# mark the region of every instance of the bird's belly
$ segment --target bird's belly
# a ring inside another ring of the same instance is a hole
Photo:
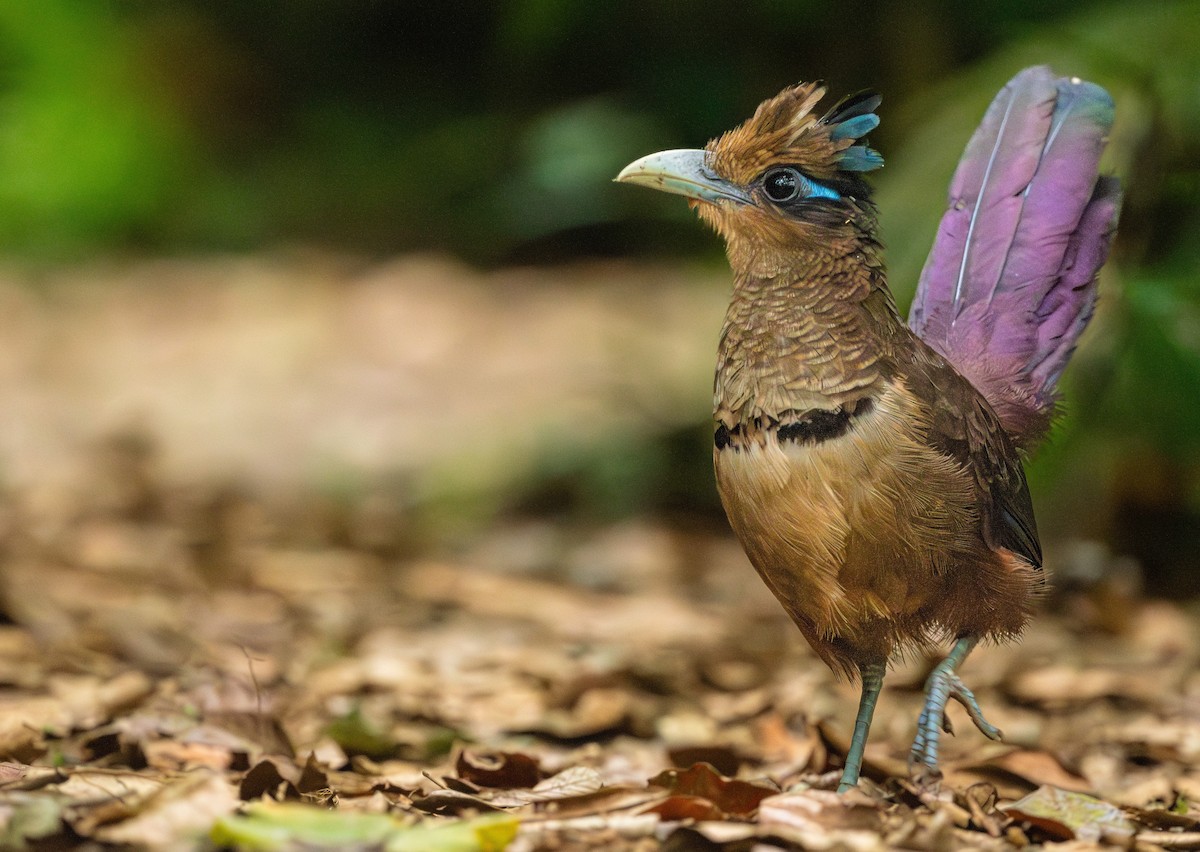
[[[883,396],[869,414],[857,420],[848,433],[820,443],[780,442],[774,432],[764,431],[756,439],[715,451],[717,483],[730,523],[756,569],[811,641],[839,638],[852,642],[884,621],[897,625],[930,609],[953,562],[979,546],[971,483],[960,469],[913,437],[899,399]]]

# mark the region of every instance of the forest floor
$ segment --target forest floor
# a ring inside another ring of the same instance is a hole
[[[115,270],[100,282],[0,290],[0,391],[7,404],[0,440],[7,471],[0,521],[0,849],[152,848],[467,850],[615,849],[656,850],[1200,848],[1200,615],[1191,603],[1141,598],[1129,566],[1091,543],[1047,543],[1059,587],[1019,643],[978,649],[962,673],[1006,741],[987,741],[955,705],[938,786],[910,782],[905,763],[932,658],[905,659],[890,672],[875,720],[860,790],[834,795],[858,694],[813,657],[718,520],[648,512],[613,521],[564,511],[546,499],[469,526],[451,511],[433,522],[396,494],[427,481],[403,454],[433,453],[443,477],[514,481],[475,451],[467,468],[454,465],[455,451],[485,438],[505,441],[499,455],[536,457],[544,446],[501,424],[548,406],[560,420],[542,435],[621,430],[620,411],[636,410],[668,429],[681,407],[703,407],[705,374],[723,293],[649,272],[614,290],[585,276],[569,299],[541,273],[530,282],[471,283],[424,262],[310,286],[296,268],[252,267],[259,285],[240,289],[228,268]],[[402,477],[358,488],[313,488],[304,459],[338,452],[365,471],[398,459]],[[637,368],[613,379],[615,361],[652,336]],[[472,385],[452,365],[461,357],[476,358]]]
[[[500,524],[454,558],[397,552],[380,533],[375,504],[275,515],[239,494],[177,493],[138,478],[137,451],[111,447],[121,474],[80,502],[35,504],[13,497],[3,506],[4,611],[13,622],[0,630],[0,847],[37,849],[230,845],[240,848],[535,849],[1007,849],[1038,843],[1061,848],[1200,848],[1200,684],[1196,617],[1173,602],[1126,599],[1101,586],[1057,599],[1058,615],[1040,615],[1020,644],[980,649],[963,670],[1006,742],[988,742],[952,707],[957,736],[945,738],[943,783],[924,789],[907,780],[905,757],[930,660],[912,659],[891,672],[873,728],[862,789],[841,798],[832,792],[853,718],[855,694],[809,653],[729,538],[640,520],[582,529],[530,518]]]

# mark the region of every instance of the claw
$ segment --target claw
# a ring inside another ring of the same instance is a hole
[[[939,741],[942,730],[953,735],[953,728],[944,710],[951,697],[965,707],[973,723],[988,739],[1001,740],[1001,731],[986,720],[976,698],[954,670],[978,641],[972,637],[964,637],[957,643],[949,656],[935,667],[926,684],[927,698],[917,723],[917,732],[909,755],[909,770],[927,778],[938,778],[941,774],[938,768]]]
[[[980,732],[990,739],[996,741],[1001,741],[1003,737],[1002,731],[987,721],[972,691],[961,680],[957,673],[951,672],[952,683],[950,697],[954,699],[966,709],[971,720]],[[947,732],[953,733],[947,728]]]

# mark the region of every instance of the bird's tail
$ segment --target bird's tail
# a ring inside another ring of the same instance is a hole
[[[1120,206],[1120,184],[1115,178],[1098,176],[1098,162],[1113,121],[1113,100],[1102,87],[1074,78],[1056,77],[1048,67],[1032,67],[1017,74],[995,98],[964,153],[951,184],[948,207],[921,277],[909,319],[910,327],[965,375],[986,397],[1017,444],[1027,446],[1045,434],[1055,410],[1057,381],[1094,309],[1097,294],[1096,277],[1107,256]]]

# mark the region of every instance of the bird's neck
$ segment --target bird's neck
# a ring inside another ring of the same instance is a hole
[[[870,235],[854,231],[833,239],[794,242],[783,249],[728,245],[736,282],[721,339],[716,386],[716,411],[719,418],[736,422],[762,416],[778,417],[782,411],[837,407],[873,394],[891,372],[898,348],[908,339],[887,285],[880,244]]]

